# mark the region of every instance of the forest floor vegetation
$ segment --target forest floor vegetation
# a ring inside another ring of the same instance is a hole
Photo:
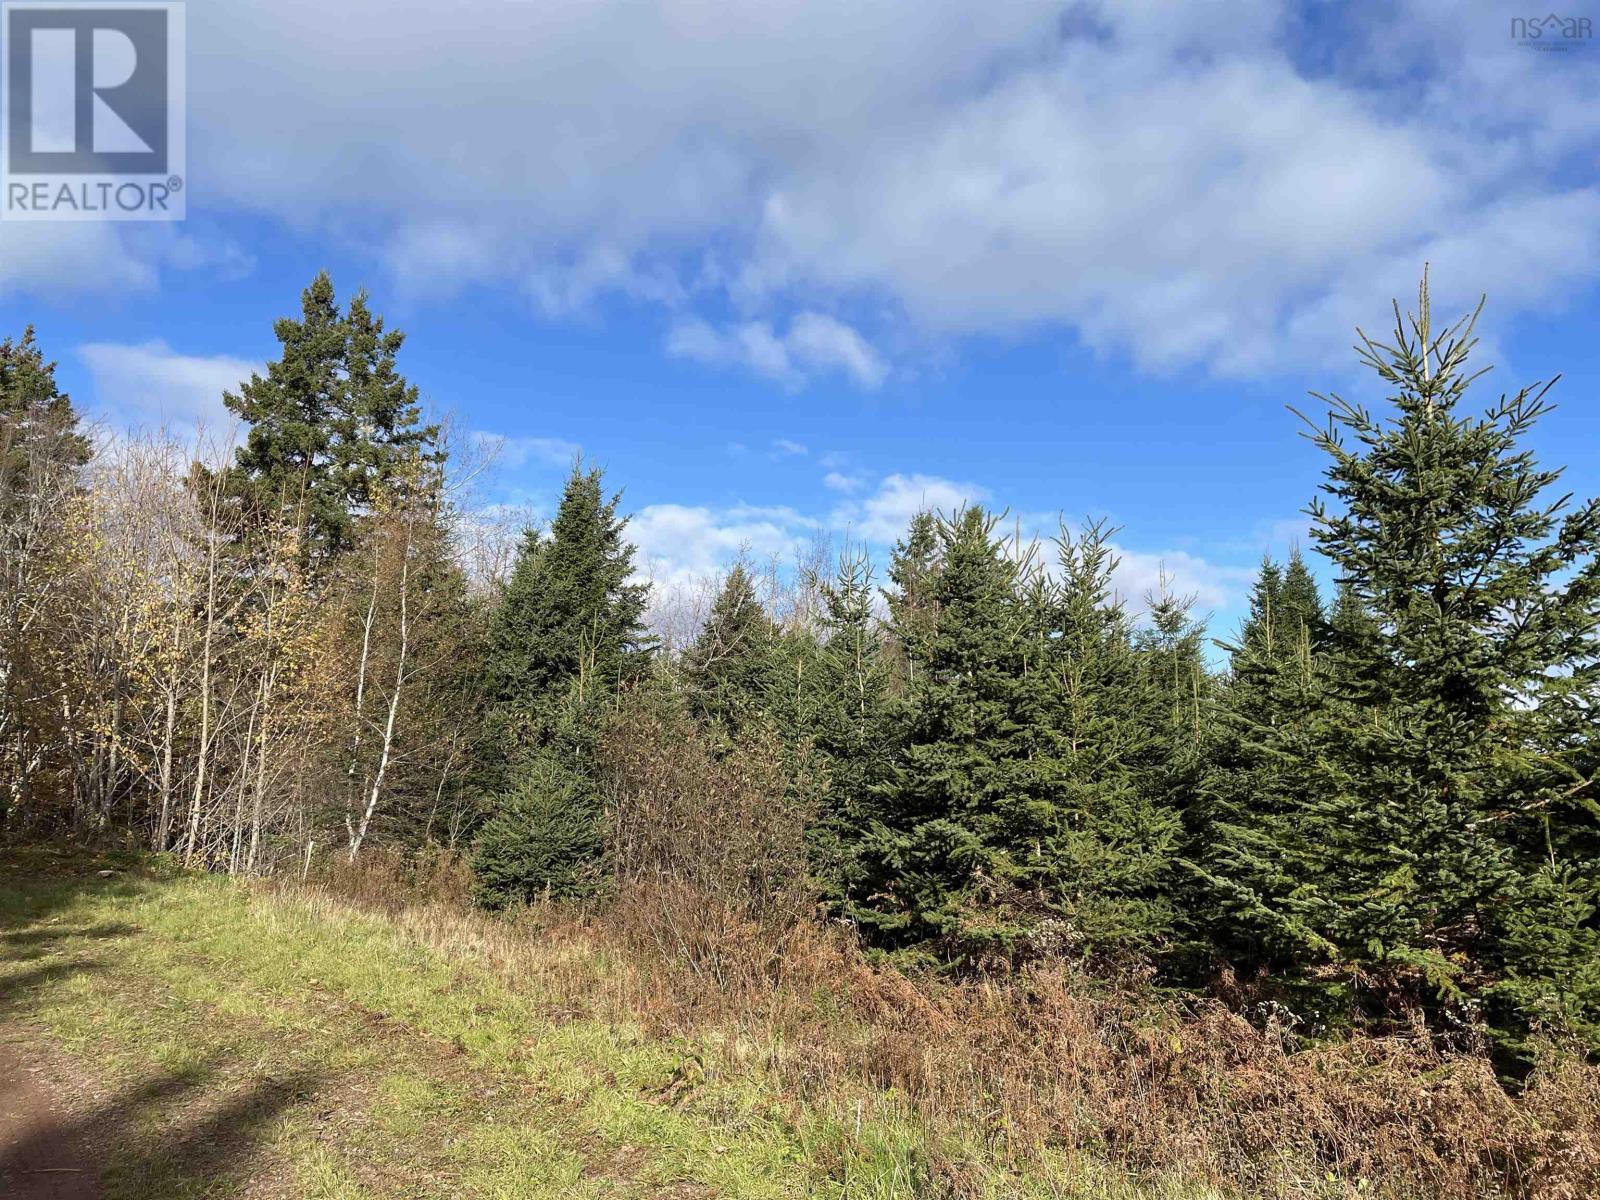
[[[1285,1030],[1259,1030],[1217,1005],[1182,1004],[1055,967],[1006,983],[918,983],[807,927],[779,946],[684,896],[636,894],[627,904],[480,914],[459,903],[466,879],[448,862],[421,880],[414,866],[386,859],[274,886],[180,872],[162,859],[25,848],[0,857],[0,1042],[28,1060],[71,1124],[51,1134],[92,1146],[99,1193],[111,1200],[176,1200],[198,1196],[365,1197],[1041,1197],[1200,1200],[1228,1196],[1590,1196],[1600,1175],[1600,1071],[1552,1047],[1520,1096],[1505,1093],[1482,1056],[1439,1052],[1423,1037],[1297,1045]],[[0,1149],[0,1173],[21,1161],[15,1146]]]

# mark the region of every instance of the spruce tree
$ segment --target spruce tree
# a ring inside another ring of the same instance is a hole
[[[313,561],[328,563],[354,543],[359,516],[369,511],[380,489],[393,485],[407,461],[439,462],[437,425],[422,425],[417,389],[399,374],[396,361],[405,337],[370,312],[364,292],[354,296],[346,312],[340,310],[330,278],[324,271],[302,293],[300,320],[280,318],[273,328],[282,350],[264,377],[256,373],[235,392],[224,393],[224,404],[250,426],[230,474],[233,487],[251,509],[274,517],[296,513],[306,528],[306,543]]]
[[[1064,530],[1058,541],[1057,580],[1036,586],[1033,608],[1038,613],[1034,660],[1023,682],[1032,702],[1017,726],[1029,744],[1027,757],[1036,828],[1024,831],[1015,852],[1028,862],[1062,948],[1090,952],[1152,951],[1170,931],[1173,917],[1168,893],[1180,828],[1177,808],[1148,778],[1163,744],[1157,734],[1166,696],[1150,684],[1125,608],[1112,579],[1119,563],[1110,543],[1112,532],[1104,523],[1092,523],[1076,536]]]
[[[828,789],[812,835],[813,861],[826,898],[838,901],[858,884],[855,858],[873,818],[872,787],[881,780],[887,731],[885,711],[891,675],[873,609],[872,562],[864,549],[841,553],[835,578],[822,586],[822,637],[817,667],[817,698],[805,730],[828,776]]]
[[[1323,500],[1313,503],[1314,537],[1348,589],[1333,622],[1339,719],[1326,721],[1317,749],[1322,799],[1306,828],[1322,868],[1311,878],[1320,930],[1336,950],[1333,960],[1385,995],[1478,1004],[1508,1046],[1538,1022],[1574,1027],[1600,1046],[1600,933],[1596,930],[1598,806],[1586,739],[1593,731],[1596,604],[1600,596],[1600,504],[1551,495],[1561,472],[1541,468],[1521,442],[1548,409],[1548,383],[1503,396],[1480,416],[1466,412],[1475,314],[1439,335],[1431,329],[1425,277],[1417,315],[1397,323],[1392,345],[1362,338],[1362,359],[1390,389],[1386,418],[1332,395],[1328,423],[1313,435],[1330,459]]]
[[[898,572],[899,591],[891,602],[894,641],[907,655],[908,692],[901,706],[897,743],[883,782],[872,789],[876,821],[864,843],[853,915],[878,938],[900,946],[937,938],[944,954],[985,954],[1020,932],[1006,917],[1003,904],[1017,888],[1022,872],[1006,848],[1027,793],[1017,785],[1025,773],[1015,727],[1022,648],[1015,590],[1020,568],[995,535],[996,518],[975,506],[936,523],[938,571]],[[913,561],[919,568],[931,562],[935,548],[923,542],[914,558],[901,554],[897,568]]]
[[[760,715],[770,713],[779,684],[775,672],[779,631],[761,603],[752,574],[741,560],[731,568],[718,593],[700,633],[685,654],[683,665],[692,713],[732,733]]]
[[[889,643],[897,670],[904,684],[914,680],[917,661],[926,655],[926,642],[937,616],[932,588],[939,569],[939,541],[937,520],[932,513],[925,511],[913,515],[907,534],[893,549],[887,575],[892,586],[883,592],[889,615]]]
[[[1249,611],[1241,632],[1238,646],[1232,648],[1235,658],[1245,651],[1258,651],[1269,655],[1273,653],[1274,643],[1283,641],[1281,616],[1283,585],[1283,570],[1268,556],[1264,560],[1250,596]]]
[[[644,673],[651,652],[643,625],[647,586],[630,582],[634,547],[625,540],[626,519],[617,515],[619,495],[605,496],[601,471],[575,466],[548,534],[528,529],[507,587],[491,619],[483,671],[486,713],[475,782],[488,818],[478,844],[476,861],[482,899],[497,904],[539,893],[569,891],[593,879],[602,811],[592,757],[604,709],[620,688]]]
[[[91,445],[79,426],[79,417],[69,397],[59,389],[55,376],[56,363],[45,360],[30,325],[19,340],[0,340],[0,478],[5,482],[0,492],[8,508],[25,500],[30,489],[44,487],[28,481],[40,471],[74,470],[90,461]]]
[[[1268,558],[1253,590],[1251,611],[1237,643],[1230,645],[1231,671],[1216,698],[1205,744],[1203,770],[1187,817],[1188,847],[1185,856],[1192,889],[1184,908],[1189,945],[1202,956],[1201,969],[1209,972],[1216,952],[1234,970],[1250,977],[1266,969],[1294,969],[1316,961],[1326,948],[1299,908],[1299,889],[1306,869],[1304,831],[1312,800],[1314,736],[1328,703],[1325,660],[1316,650],[1322,607],[1314,581],[1297,555],[1286,573]]]
[[[643,622],[648,586],[631,582],[634,547],[626,541],[626,519],[617,515],[620,494],[605,496],[602,471],[575,466],[567,481],[556,515],[546,534],[532,527],[524,531],[522,546],[489,631],[486,683],[492,719],[507,729],[519,723],[538,722],[539,711],[553,700],[565,701],[574,689],[579,701],[609,694],[642,671],[648,651]]]
[[[1284,570],[1279,605],[1279,624],[1283,634],[1281,641],[1284,653],[1295,654],[1300,641],[1304,639],[1315,649],[1322,648],[1326,640],[1326,615],[1318,587],[1299,549],[1294,547]]]

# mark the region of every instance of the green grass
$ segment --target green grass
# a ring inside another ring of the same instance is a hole
[[[106,1190],[111,1200],[179,1200],[191,1196],[580,1198],[587,1197],[838,1197],[842,1200],[891,1200],[940,1194],[928,1182],[929,1137],[890,1106],[863,1121],[791,1104],[757,1073],[719,1067],[714,1049],[564,1014],[535,978],[508,981],[466,953],[451,955],[378,915],[123,858],[109,880],[96,873],[107,861],[33,851],[0,860],[0,1036],[29,1047],[81,1093],[76,1107],[107,1159]],[[1064,1161],[1021,1177],[999,1169],[975,1171],[969,1194],[1026,1197],[1198,1196],[1179,1190],[1141,1191],[1090,1164]]]

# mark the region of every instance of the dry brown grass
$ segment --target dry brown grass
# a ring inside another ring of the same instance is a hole
[[[761,1071],[791,1105],[817,1107],[840,1115],[909,1116],[926,1129],[936,1176],[950,1195],[978,1194],[987,1163],[1020,1169],[1050,1151],[1080,1152],[1136,1177],[1178,1179],[1224,1192],[1276,1197],[1343,1194],[1419,1197],[1507,1196],[1581,1200],[1600,1194],[1600,1069],[1551,1046],[1520,1096],[1507,1095],[1484,1056],[1438,1050],[1427,1037],[1358,1038],[1300,1049],[1276,1029],[1259,1030],[1215,1001],[1176,1002],[1131,985],[1115,986],[1062,965],[1034,967],[1011,979],[951,983],[917,979],[867,961],[842,933],[796,924],[776,943],[766,923],[677,883],[640,886],[608,904],[583,911],[548,906],[492,917],[446,902],[403,904],[405,870],[380,863],[369,881],[345,869],[325,881],[347,896],[382,906],[415,935],[452,957],[475,961],[518,987],[532,989],[566,1017],[635,1025],[659,1035],[691,1038],[704,1048],[709,1071]]]
[[[466,868],[448,856],[414,861],[380,855],[326,872],[323,887],[389,912],[419,937],[454,958],[474,960],[564,1014],[691,1040],[703,1049],[707,1072],[758,1072],[787,1105],[847,1122],[869,1116],[918,1126],[942,1195],[981,1195],[996,1168],[1025,1172],[1059,1153],[1107,1164],[1113,1174],[1259,1197],[1379,1195],[1408,1199],[1494,1196],[1579,1200],[1600,1195],[1600,1068],[1552,1044],[1518,1096],[1507,1095],[1484,1054],[1442,1048],[1424,1032],[1305,1045],[1278,1027],[1257,1028],[1216,1000],[1162,996],[1141,981],[1095,978],[1067,963],[1038,964],[1008,977],[960,981],[914,978],[865,958],[847,931],[811,921],[802,879],[804,819],[775,747],[756,737],[712,752],[683,718],[638,710],[616,725],[604,743],[614,891],[588,907],[538,906],[495,917],[468,911]]]

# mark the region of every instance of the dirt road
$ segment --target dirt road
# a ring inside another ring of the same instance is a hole
[[[98,1166],[91,1149],[90,1136],[52,1088],[38,1064],[19,1051],[15,1044],[0,1038],[0,1195],[10,1200],[94,1200],[101,1195]]]

